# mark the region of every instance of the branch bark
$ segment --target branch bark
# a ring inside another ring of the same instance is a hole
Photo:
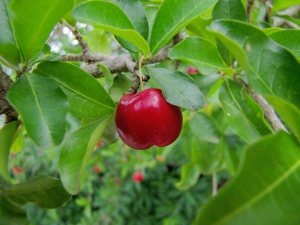
[[[18,114],[16,110],[11,106],[6,98],[7,97],[7,93],[13,83],[13,82],[8,75],[4,72],[2,67],[0,65],[0,114],[5,114],[5,124],[18,119]]]

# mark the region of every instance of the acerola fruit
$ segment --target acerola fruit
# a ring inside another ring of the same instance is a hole
[[[182,114],[180,108],[167,102],[164,98],[160,89],[151,88],[143,91],[137,94],[127,94],[122,97],[116,109],[116,124],[119,135],[125,144],[132,148],[139,150],[144,150],[149,148],[154,145],[161,147],[167,146],[175,141],[181,132],[182,124]]]
[[[16,174],[14,175],[18,174],[23,173],[23,171],[22,167],[13,166],[12,170],[13,174]]]
[[[102,142],[100,141],[97,142],[97,146],[98,148],[102,147]]]
[[[133,181],[138,183],[143,181],[143,177],[142,173],[138,172],[136,172],[132,175],[132,179]]]
[[[189,67],[187,70],[187,74],[195,74],[199,73],[198,69],[197,69],[194,67]]]
[[[101,171],[99,166],[97,165],[95,165],[94,168],[94,172],[99,173]]]

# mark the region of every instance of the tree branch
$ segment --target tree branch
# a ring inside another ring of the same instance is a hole
[[[13,83],[13,82],[8,75],[4,72],[0,64],[0,114],[4,114],[6,115],[5,120],[5,124],[18,119],[18,114],[16,110],[11,106],[6,98],[7,93]]]
[[[260,95],[253,92],[247,84],[243,81],[239,79],[235,80],[244,87],[251,97],[256,103],[260,105],[264,113],[264,117],[270,124],[275,131],[279,130],[283,130],[287,131],[285,127],[280,120],[276,114],[273,107],[268,103],[264,97]]]

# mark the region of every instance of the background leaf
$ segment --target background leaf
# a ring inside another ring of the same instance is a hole
[[[174,47],[171,50],[168,55],[171,59],[178,59],[192,64],[197,67],[200,73],[205,75],[209,75],[226,67],[221,58],[216,47],[210,42],[202,38],[195,37],[191,37],[185,39]]]
[[[213,22],[211,27],[215,34],[232,52],[239,61],[246,72],[251,89],[255,92],[264,95],[272,95],[283,99],[299,106],[300,104],[300,77],[297,75],[300,74],[300,66],[294,55],[271,40],[259,29],[245,23],[227,20],[223,20]]]
[[[175,71],[167,69],[147,67],[147,71],[152,79],[161,87],[163,94],[165,98],[169,103],[194,111],[198,110],[203,107],[204,101],[202,93],[196,85],[193,79],[185,74],[179,71]]]
[[[177,0],[175,4],[173,0],[164,0],[158,11],[155,19],[153,24],[151,36],[150,40],[150,44],[151,52],[153,55],[158,52],[160,48],[164,46],[179,30],[185,26],[195,18],[215,4],[218,0],[209,0],[211,1],[200,0],[196,1],[192,0]]]
[[[98,30],[93,30],[88,33],[87,38],[87,43],[91,51],[97,53],[101,53],[111,55],[111,50],[107,39],[106,32],[102,29],[96,29]]]
[[[8,170],[8,161],[10,149],[14,141],[17,136],[17,132],[20,125],[20,121],[13,121],[3,127],[0,131],[0,176],[2,176],[8,182],[10,182],[10,178]]]
[[[39,146],[43,148],[49,148],[55,145],[59,145],[62,141],[64,137],[66,124],[66,117],[69,110],[69,105],[66,96],[61,89],[58,84],[48,77],[35,74],[26,73],[22,75],[20,79],[12,86],[8,94],[8,98],[11,103],[18,111],[21,115],[28,134],[33,141]]]
[[[300,4],[300,0],[289,0],[285,1],[279,0],[274,0],[273,7],[272,9],[273,13],[278,12],[276,11],[282,10],[289,7],[293,5]]]
[[[81,182],[83,178],[84,171],[88,160],[97,142],[107,125],[111,119],[111,116],[106,116],[95,122],[82,127],[73,133],[71,135],[67,140],[61,152],[59,163],[60,172],[62,181],[64,186],[68,192],[74,195],[79,192]]]
[[[180,182],[175,184],[178,189],[183,190],[187,190],[196,184],[198,180],[200,175],[200,171],[197,165],[192,162],[188,162],[187,164],[182,165],[181,170],[181,178]]]
[[[300,198],[300,193],[298,187],[300,184],[298,177],[300,170],[300,147],[295,139],[283,131],[279,131],[276,135],[270,135],[251,145],[245,150],[238,173],[225,187],[220,190],[217,196],[209,201],[202,209],[199,214],[195,224],[208,225],[216,224],[229,225],[251,225],[255,224],[274,225],[279,225],[284,224],[291,225],[298,224],[300,220],[298,213],[300,205],[299,201],[294,200]]]
[[[99,26],[108,31],[136,45],[143,53],[145,55],[149,54],[150,50],[148,45],[145,39],[136,31],[135,31],[134,27],[129,19],[120,7],[114,3],[108,2],[94,1],[91,1],[80,4],[73,10],[73,15],[75,19],[81,22],[88,23]]]
[[[4,196],[1,193],[0,198],[0,224],[11,225],[27,225],[28,223],[27,217],[26,216],[26,212],[17,205],[12,202]]]
[[[0,39],[0,60],[6,65],[12,68],[17,68],[20,58],[20,54],[15,40],[13,31],[10,22],[10,11],[8,5],[9,0],[0,0],[0,34],[1,32]]]
[[[272,131],[265,121],[263,112],[259,105],[258,105],[240,85],[230,80],[226,80],[220,90],[219,97],[225,114],[228,122],[233,132],[237,135],[241,137],[248,143],[250,143],[258,139],[267,134],[271,133]]]
[[[39,176],[29,181],[22,183],[13,185],[9,188],[4,190],[4,195],[11,200],[16,203],[22,205],[29,202],[34,202],[40,207],[49,209],[56,208],[60,206],[66,202],[71,198],[70,194],[66,192],[60,180],[61,179],[56,179],[46,176]]]
[[[25,0],[20,1],[16,0],[11,0],[10,7],[12,11],[12,22],[14,31],[22,56],[22,60],[26,62],[30,59],[34,58],[42,49],[50,33],[53,29],[55,25],[66,13],[71,10],[74,5],[74,0],[68,0],[62,1],[58,0],[52,1],[47,1]]]
[[[241,0],[221,0],[216,3],[212,12],[212,18],[213,20],[224,19],[229,19],[242,21],[247,22],[247,17],[244,5],[242,4]],[[234,57],[224,44],[218,40],[217,41],[217,47],[221,56],[226,63],[231,66],[234,63],[235,59]]]
[[[67,96],[70,104],[70,112],[75,115],[81,118],[99,118],[103,116],[109,115],[114,113],[115,109],[115,105],[111,98],[99,82],[93,77],[78,67],[73,65],[69,63],[61,62],[46,62],[38,65],[36,71],[37,73],[46,75],[55,80],[59,84],[61,85]]]
[[[268,37],[269,37],[279,44],[283,46],[289,50],[296,56],[299,61],[300,59],[300,30],[283,30],[275,32],[274,32],[268,35]]]

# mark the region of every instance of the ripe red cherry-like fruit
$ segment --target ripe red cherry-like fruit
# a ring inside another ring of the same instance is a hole
[[[161,147],[166,146],[174,142],[180,134],[182,126],[182,115],[181,110],[179,107],[172,105],[165,100],[160,89],[151,88],[143,91],[137,94],[127,94],[122,97],[117,107],[116,114],[116,122],[117,130],[121,139],[123,140],[125,144],[132,148],[139,150],[147,149],[154,145]]]
[[[99,173],[101,170],[99,166],[97,165],[95,165],[94,168],[94,172]]]
[[[187,74],[195,74],[199,73],[198,69],[194,67],[189,67],[187,70]]]
[[[143,181],[143,176],[140,172],[136,172],[132,175],[132,179],[133,181],[138,183]]]

